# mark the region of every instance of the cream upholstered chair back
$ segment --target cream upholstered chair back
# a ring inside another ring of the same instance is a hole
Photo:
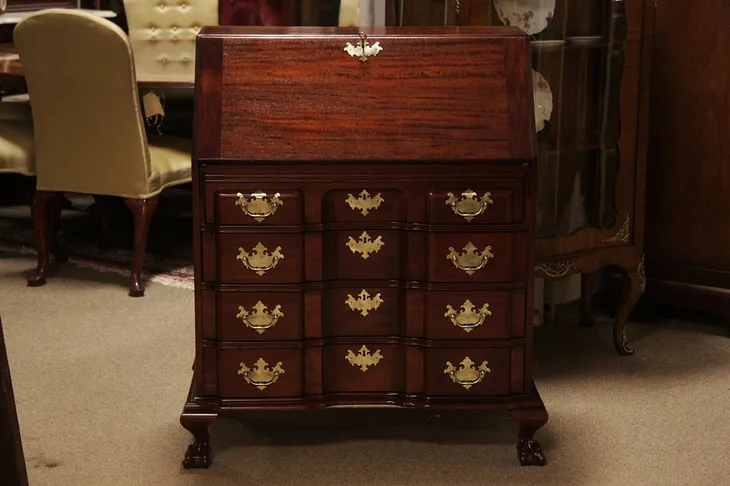
[[[203,26],[218,25],[218,0],[123,0],[128,25],[129,37],[134,55],[138,81],[194,82],[195,74],[195,38]]]
[[[109,21],[84,12],[70,9],[48,9],[32,15],[20,22],[14,30],[14,39],[23,65],[32,107],[35,131],[37,186],[38,190],[73,192],[134,197],[147,192],[147,183],[151,170],[149,150],[142,120],[131,50],[127,37],[121,29]]]

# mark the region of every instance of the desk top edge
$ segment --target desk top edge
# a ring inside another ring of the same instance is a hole
[[[286,36],[301,37],[346,36],[357,35],[361,33],[370,36],[397,36],[408,37],[437,36],[451,36],[487,38],[528,38],[527,34],[516,27],[494,26],[469,26],[421,27],[415,26],[393,27],[372,26],[362,27],[334,27],[300,26],[265,27],[260,26],[205,26],[199,34],[197,38],[229,38],[252,37],[277,37]]]

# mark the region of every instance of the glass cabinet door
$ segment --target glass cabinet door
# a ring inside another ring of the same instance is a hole
[[[623,69],[623,44],[626,37],[626,27],[624,2],[620,0],[394,0],[398,13],[396,17],[402,25],[513,25],[531,35],[535,117],[539,150],[538,237],[568,236],[584,228],[611,228],[617,223],[616,188],[620,157],[618,143],[620,133],[619,94]]]

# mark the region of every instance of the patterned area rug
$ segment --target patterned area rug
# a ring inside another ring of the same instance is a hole
[[[192,261],[192,220],[190,204],[190,193],[186,191],[166,191],[152,220],[144,266],[145,280],[168,286],[192,290],[194,273]],[[114,248],[100,249],[96,244],[99,224],[92,198],[82,196],[71,196],[73,208],[64,210],[59,240],[70,252],[69,263],[81,267],[128,276],[131,259],[132,221],[130,212],[122,204],[113,214],[111,222]],[[29,206],[9,206],[0,208],[0,252],[13,255],[37,255]]]

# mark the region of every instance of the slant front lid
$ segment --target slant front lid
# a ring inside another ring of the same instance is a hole
[[[195,157],[254,160],[359,161],[422,161],[531,159],[535,154],[528,38],[517,29],[488,27],[434,28],[239,28],[205,28],[198,39],[196,136]]]

